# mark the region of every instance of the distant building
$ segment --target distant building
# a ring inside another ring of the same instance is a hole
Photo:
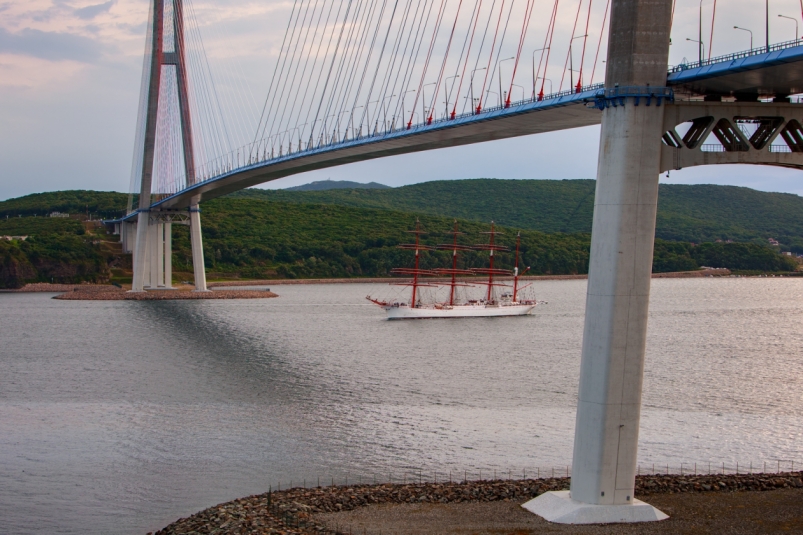
[[[56,211],[49,213],[49,217],[54,218],[69,218],[69,214]]]
[[[780,244],[777,240],[773,238],[769,238],[768,240],[771,246],[779,246]]]
[[[8,241],[25,241],[30,236],[16,236],[2,235],[4,236],[0,236],[0,240],[1,239]]]

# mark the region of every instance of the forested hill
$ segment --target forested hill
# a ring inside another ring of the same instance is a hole
[[[504,226],[550,233],[591,232],[595,182],[591,180],[522,180],[474,179],[470,180],[436,181],[389,189],[351,189],[320,191],[299,191],[250,189],[232,194],[229,198],[248,198],[300,204],[331,204],[349,207],[378,209],[486,222],[493,220]],[[780,240],[783,249],[803,254],[803,197],[791,194],[761,192],[741,187],[705,185],[660,185],[657,233],[659,239],[700,243],[715,240],[766,243],[768,238]],[[118,216],[126,205],[128,195],[112,192],[66,191],[36,194],[0,202],[0,218],[46,214],[54,210],[71,213],[91,214],[93,218]]]
[[[525,180],[473,179],[471,180],[435,181],[397,188],[376,190],[339,190],[298,192],[251,189],[238,192],[232,196],[300,203],[320,203],[403,211],[481,221],[493,220],[506,226],[551,233],[591,232],[595,180]],[[659,206],[656,235],[660,239],[697,242],[724,240],[766,242],[767,238],[776,238],[787,248],[803,254],[803,197],[792,194],[763,192],[735,186],[661,184],[659,192]]]
[[[422,238],[427,245],[434,245],[448,241],[454,218],[381,209],[320,204],[282,202],[243,198],[221,198],[203,204],[203,222],[205,262],[210,278],[308,278],[389,276],[390,267],[411,265],[412,254],[395,246],[410,240],[409,230],[418,218],[428,234]],[[86,216],[75,214],[67,218],[25,216],[0,219],[0,235],[12,238],[0,240],[0,288],[18,287],[27,282],[68,282],[113,280],[120,283],[131,282],[130,255],[122,255],[116,236],[107,235],[104,226],[96,221],[79,221]],[[749,271],[793,271],[798,267],[795,260],[766,245],[747,243],[707,243],[694,246],[690,243],[656,240],[653,270],[657,272],[694,270],[701,266],[721,267]],[[530,274],[578,274],[588,272],[589,233],[546,233],[524,229],[521,244],[522,263],[532,268]],[[176,224],[173,228],[174,273],[181,281],[190,277],[191,261],[188,227]],[[461,244],[485,243],[488,225],[485,221],[460,220]],[[422,267],[431,268],[450,265],[449,251],[422,252]],[[487,265],[487,252],[467,251],[459,260],[460,269]],[[518,228],[496,226],[503,233],[498,243],[513,247]],[[512,256],[509,252],[496,255],[499,266],[512,267]]]

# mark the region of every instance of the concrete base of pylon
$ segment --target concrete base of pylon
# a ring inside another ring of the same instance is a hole
[[[644,502],[633,498],[633,504],[617,505],[597,505],[580,502],[572,499],[569,491],[557,491],[545,493],[523,504],[522,507],[550,522],[564,524],[594,524],[633,523],[659,521],[668,518],[666,514]]]

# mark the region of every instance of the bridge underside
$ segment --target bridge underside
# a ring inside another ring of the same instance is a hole
[[[366,139],[358,139],[292,154],[265,162],[253,164],[190,187],[153,205],[157,209],[180,209],[245,188],[300,173],[384,157],[464,145],[599,124],[601,119],[600,110],[587,106],[594,102],[594,91],[564,97],[554,102],[537,102],[488,113],[482,120],[467,118],[394,132]]]

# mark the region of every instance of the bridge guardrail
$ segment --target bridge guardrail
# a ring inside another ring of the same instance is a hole
[[[768,50],[766,46],[715,57],[701,61],[687,62],[679,64],[670,68],[668,72],[672,74],[692,69],[708,66],[713,64],[725,62],[778,51],[803,45],[803,39],[795,39],[797,40],[787,41],[770,45]]]

